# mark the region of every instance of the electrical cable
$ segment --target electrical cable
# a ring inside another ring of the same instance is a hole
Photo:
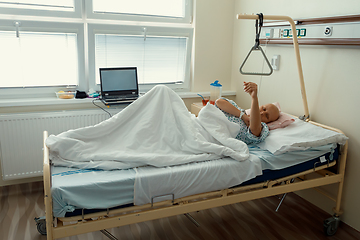
[[[258,90],[258,94],[260,97],[260,93],[262,80],[263,75],[260,76],[260,81]],[[264,52],[266,56],[267,47],[268,39],[269,38],[266,38],[265,45],[265,50]],[[265,63],[265,59],[263,59],[262,70],[261,70],[263,73]]]
[[[101,101],[101,99],[97,98],[95,98],[95,100],[94,98],[92,102],[93,104],[94,105],[101,109],[107,113],[108,113],[110,117],[112,117],[111,113],[106,110],[100,106],[95,104],[96,99],[97,100]]]

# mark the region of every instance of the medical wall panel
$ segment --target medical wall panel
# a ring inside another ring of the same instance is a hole
[[[296,25],[296,33],[293,33],[289,24],[285,22],[275,21],[264,22],[263,29],[261,33],[260,40],[260,44],[292,44],[292,40],[293,36],[297,36],[299,45],[360,45],[360,14],[356,15],[351,15],[315,18],[311,18],[294,20]]]

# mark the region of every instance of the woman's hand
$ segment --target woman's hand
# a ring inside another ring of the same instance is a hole
[[[249,94],[253,99],[256,98],[257,98],[257,84],[256,84],[252,82],[243,82],[243,87],[245,92]]]
[[[252,99],[250,114],[249,119],[249,128],[253,135],[258,136],[260,136],[262,128],[261,121],[258,99],[257,94],[257,84],[256,84],[252,82],[245,82],[243,83],[244,87],[244,91],[250,95]],[[246,120],[245,123],[247,123]]]

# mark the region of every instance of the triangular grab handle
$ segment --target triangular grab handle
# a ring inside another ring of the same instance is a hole
[[[239,69],[241,74],[246,75],[255,75],[268,76],[272,74],[273,73],[273,69],[265,54],[262,49],[261,46],[255,46],[253,47],[252,47]],[[249,72],[244,72],[242,69],[249,57],[253,51],[258,51],[256,50],[260,50],[266,62],[269,67],[270,71],[269,73],[265,73]]]

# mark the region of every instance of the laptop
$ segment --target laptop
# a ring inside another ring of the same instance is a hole
[[[101,100],[107,105],[120,103],[131,102],[135,100],[139,97],[138,83],[137,74],[137,67],[119,67],[115,68],[99,68],[100,73],[101,95]]]

